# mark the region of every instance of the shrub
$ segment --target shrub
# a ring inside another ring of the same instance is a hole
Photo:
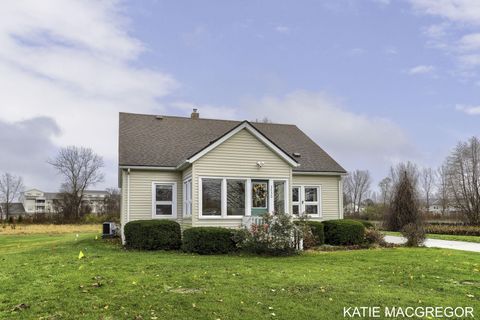
[[[245,251],[252,253],[278,256],[281,255],[290,255],[296,253],[296,242],[303,237],[303,232],[304,228],[295,224],[290,216],[283,213],[279,213],[275,215],[271,215],[267,214],[263,215],[263,223],[259,224],[253,224],[246,234],[245,240],[241,243],[239,243],[239,247]],[[296,235],[294,240],[294,235]]]
[[[464,226],[456,225],[458,226],[450,225],[440,225],[436,224],[438,225],[429,225],[425,227],[425,229],[426,233],[439,234],[459,235],[480,236],[480,226]]]
[[[414,224],[420,226],[422,225],[422,217],[419,209],[419,205],[417,197],[415,171],[415,167],[409,163],[407,164],[400,164],[397,170],[398,170],[399,181],[395,185],[392,204],[391,203],[390,208],[385,217],[384,226],[390,231],[400,231],[408,224]]]
[[[371,245],[375,245],[384,246],[387,244],[386,243],[384,239],[384,234],[379,231],[379,230],[372,228],[367,228],[365,231],[365,240],[366,244]]]
[[[124,230],[126,245],[128,248],[145,250],[175,250],[180,248],[181,244],[181,231],[180,226],[177,222],[169,220],[141,220],[129,222],[125,225]]]
[[[358,220],[366,229],[375,228],[375,226],[372,222],[364,220]]]
[[[307,221],[307,225],[309,226],[315,242],[315,246],[319,246],[324,244],[325,240],[324,231],[324,226],[322,222],[316,221]]]
[[[332,245],[353,245],[360,244],[364,241],[365,229],[362,223],[354,220],[329,220],[323,222],[324,227],[325,239],[325,243]]]
[[[410,223],[403,227],[402,231],[401,232],[403,236],[408,239],[407,240],[406,245],[410,247],[419,246],[423,244],[425,240],[425,232],[424,228],[420,225],[412,223]]]
[[[184,251],[202,254],[222,254],[234,251],[236,249],[233,230],[219,227],[191,227],[193,228],[186,229],[183,234],[183,244],[182,248]]]

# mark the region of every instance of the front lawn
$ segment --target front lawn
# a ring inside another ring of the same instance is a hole
[[[448,240],[453,241],[464,241],[469,242],[480,243],[480,237],[478,236],[455,235],[437,234],[427,234],[426,237],[432,239]],[[400,232],[384,231],[383,233],[387,235],[398,236],[402,236]]]
[[[82,234],[77,238],[75,234],[51,235],[0,235],[0,318],[13,319],[259,319],[343,319],[342,308],[348,306],[473,306],[477,315],[480,309],[480,254],[467,252],[425,248],[415,249],[403,248],[309,253],[287,258],[270,258],[234,255],[224,256],[203,256],[173,252],[127,252],[117,245],[104,241],[91,234]],[[78,259],[81,249],[87,258]]]

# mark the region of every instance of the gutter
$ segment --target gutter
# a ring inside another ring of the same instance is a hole
[[[340,172],[322,171],[292,171],[292,175],[310,175],[335,176],[345,176],[348,174],[345,172]]]

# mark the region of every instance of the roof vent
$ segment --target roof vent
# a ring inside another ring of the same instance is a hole
[[[197,108],[193,108],[193,112],[191,114],[191,119],[199,119],[199,115],[198,110]]]
[[[157,115],[154,117],[158,120],[162,120],[163,118],[163,116],[161,115]]]
[[[294,157],[299,158],[301,157],[301,154],[297,152],[294,152],[293,155]]]

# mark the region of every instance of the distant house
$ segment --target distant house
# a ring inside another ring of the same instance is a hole
[[[428,210],[430,213],[439,214],[443,214],[443,213],[447,214],[451,214],[456,212],[457,210],[453,206],[449,206],[445,208],[443,208],[443,206],[440,200],[434,200],[430,205]]]
[[[9,208],[9,217],[17,218],[26,214],[23,204],[18,202],[16,203],[10,203]],[[6,207],[6,203],[0,203],[0,217],[3,219],[7,219],[6,214],[7,212]]]
[[[47,213],[56,213],[56,202],[60,200],[61,198],[59,193],[45,192],[38,189],[30,189],[30,190],[23,192],[19,200],[24,206],[26,214]],[[96,214],[102,213],[105,197],[109,194],[105,191],[93,190],[86,190],[84,193],[83,205],[88,205],[91,209],[91,213]]]
[[[347,172],[309,137],[295,125],[204,119],[195,110],[190,117],[161,116],[121,113],[119,128],[119,180],[122,194],[121,225],[133,220],[150,219],[172,219],[184,226],[204,226],[241,227],[264,213],[286,213],[295,216],[303,212],[313,220],[343,219],[343,205],[342,176]]]

